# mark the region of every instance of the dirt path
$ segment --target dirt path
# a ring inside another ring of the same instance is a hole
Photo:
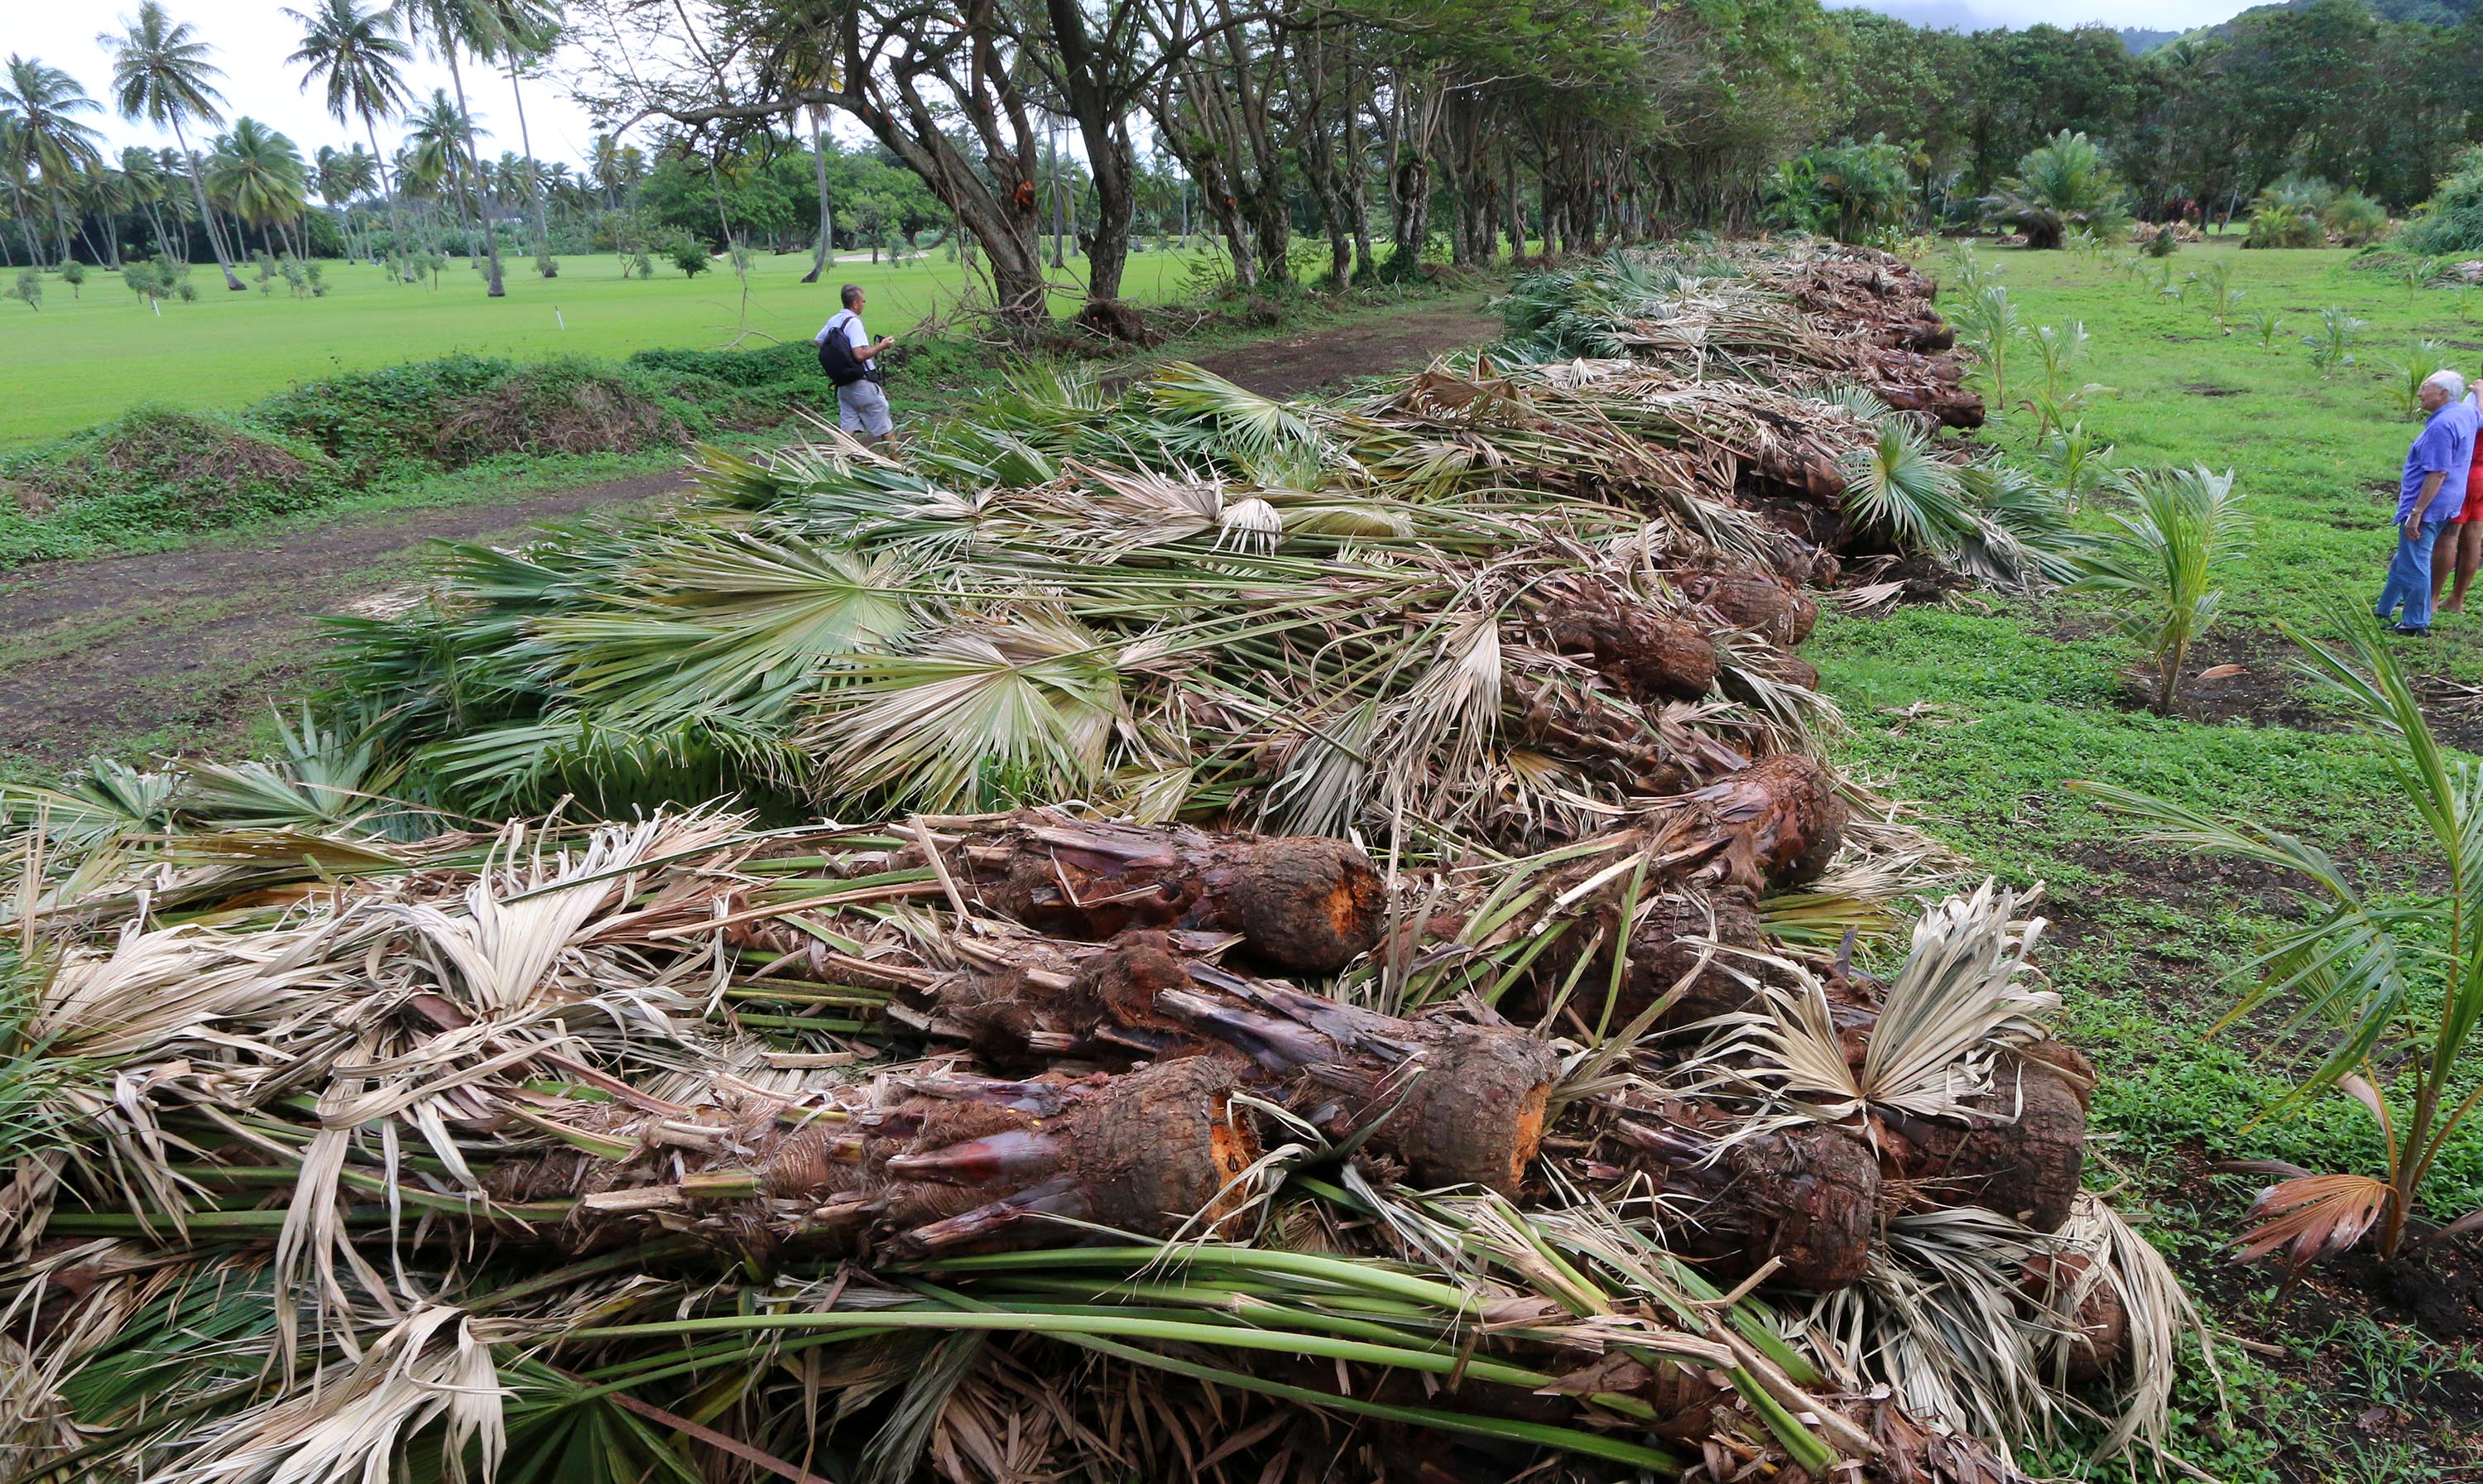
[[[1396,315],[1371,324],[1329,328],[1283,337],[1233,351],[1195,358],[1200,366],[1249,389],[1269,396],[1289,396],[1322,390],[1358,378],[1425,363],[1442,354],[1490,340],[1502,332],[1499,318],[1485,315],[1476,302],[1460,302]]]
[[[0,574],[0,760],[40,767],[58,766],[92,751],[228,750],[280,698],[297,691],[322,647],[318,618],[343,611],[356,599],[415,578],[438,541],[512,542],[532,525],[665,496],[684,486],[683,475],[665,472],[493,503],[406,510],[345,517],[253,542],[158,554],[43,564]],[[1406,365],[1491,337],[1498,328],[1473,301],[1380,314],[1198,358],[1208,368],[1264,395],[1293,395]]]
[[[507,541],[536,524],[663,496],[684,487],[684,475],[668,471],[499,502],[386,512],[283,533],[249,544],[39,565],[0,575],[0,756],[16,763],[59,764],[98,747],[174,748],[227,738],[254,725],[271,700],[292,691],[315,656],[320,639],[317,620],[373,592],[411,579],[440,541]]]

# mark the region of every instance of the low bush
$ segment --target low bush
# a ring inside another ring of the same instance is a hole
[[[2456,158],[2448,174],[2440,180],[2430,200],[2418,205],[2394,241],[2399,250],[2417,256],[2483,253],[2483,145],[2467,149]]]

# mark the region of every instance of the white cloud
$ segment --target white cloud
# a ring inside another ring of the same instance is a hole
[[[298,47],[300,28],[278,0],[163,0],[173,20],[190,22],[216,50],[212,60],[226,74],[221,85],[228,116],[249,115],[284,132],[308,155],[323,144],[342,146],[365,139],[359,118],[342,125],[326,114],[322,91],[303,92],[301,72],[283,60]],[[109,109],[110,59],[94,39],[100,30],[120,31],[120,14],[137,10],[137,0],[79,4],[51,0],[6,0],[7,20],[0,28],[0,50],[31,55],[70,73],[107,108],[104,118],[88,119],[102,129],[112,151],[128,145],[170,146],[170,133],[120,119]],[[586,157],[593,123],[554,78],[525,82],[525,117],[539,158],[578,162]],[[480,142],[487,156],[520,148],[519,122],[508,77],[477,66],[469,57],[463,64],[468,103],[487,138]],[[451,82],[448,66],[425,55],[407,69],[407,81],[421,98]],[[398,143],[388,121],[379,124],[383,148]]]

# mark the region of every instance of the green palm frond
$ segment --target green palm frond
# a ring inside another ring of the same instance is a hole
[[[1120,682],[1120,646],[1056,610],[1028,607],[1001,617],[971,621],[929,632],[894,654],[845,656],[826,667],[827,687],[798,741],[817,758],[817,777],[833,784],[841,797],[881,797],[896,805],[952,810],[986,802],[1086,797],[1108,772],[1110,748],[1129,721]]]
[[[534,644],[572,692],[616,718],[644,722],[704,709],[730,710],[755,720],[783,718],[809,685],[818,663],[834,656],[885,649],[913,624],[913,572],[894,557],[867,558],[813,543],[727,534],[666,543],[649,550],[629,590],[601,612],[569,613],[538,621],[529,629]]]

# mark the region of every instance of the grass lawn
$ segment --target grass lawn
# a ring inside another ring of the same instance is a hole
[[[93,268],[80,295],[49,275],[40,311],[8,303],[0,321],[0,451],[109,419],[138,402],[159,401],[186,407],[236,407],[318,377],[465,352],[527,359],[568,354],[619,358],[650,347],[723,348],[747,330],[751,342],[809,337],[836,308],[839,283],[859,282],[871,297],[867,316],[874,333],[899,333],[952,307],[965,276],[937,252],[898,267],[847,254],[815,285],[798,281],[812,262],[809,253],[752,256],[747,299],[727,262],[693,279],[665,265],[650,280],[627,279],[611,254],[564,258],[558,278],[544,280],[522,257],[506,261],[504,299],[487,299],[481,276],[458,259],[431,284],[402,285],[372,264],[324,263],[330,293],[316,300],[292,299],[279,279],[272,294],[217,288],[213,264],[192,270],[198,301],[165,304],[158,317],[112,274]],[[1142,303],[1186,297],[1198,254],[1142,252],[1131,257],[1124,292]]]
[[[2229,466],[2257,523],[2252,553],[2225,574],[2226,608],[2191,673],[2223,658],[2249,665],[2250,676],[2197,685],[2194,719],[2161,719],[2134,706],[2119,671],[2138,658],[2093,601],[2058,596],[2029,604],[1982,597],[1827,623],[1806,650],[1853,725],[1842,762],[1922,809],[1928,828],[2007,880],[2046,883],[2057,926],[2048,961],[2069,1003],[2068,1034],[2097,1060],[2100,1149],[2091,1180],[2142,1197],[2156,1237],[2236,1342],[2223,1350],[2235,1405],[2220,1419],[2203,1377],[2185,1381],[2182,1454],[2223,1481],[2468,1477],[2483,1447],[2483,1336],[2426,1334],[2372,1300],[2369,1265],[2318,1275],[2283,1296],[2273,1271],[2230,1267],[2226,1243],[2261,1178],[2215,1172],[2217,1160],[2283,1157],[2315,1169],[2372,1170],[2378,1145],[2367,1119],[2339,1096],[2297,1117],[2252,1126],[2285,1084],[2277,1073],[2285,1040],[2271,1018],[2210,1036],[2256,934],[2289,910],[2281,879],[2137,846],[2063,782],[2094,778],[2255,818],[2339,851],[2381,891],[2409,884],[2410,822],[2390,797],[2381,746],[2333,729],[2307,691],[2291,696],[2293,727],[2225,718],[2220,687],[2289,685],[2283,625],[2326,635],[2346,604],[2374,599],[2389,557],[2396,474],[2415,426],[2398,411],[2378,362],[2419,333],[2450,342],[2453,366],[2483,372],[2483,341],[2457,292],[2410,291],[2336,252],[2247,252],[2222,244],[2181,250],[2173,278],[2229,261],[2245,313],[2269,305],[2286,322],[2268,350],[2244,328],[2221,334],[2195,287],[2178,303],[2090,257],[1984,250],[2028,326],[2082,321],[2095,339],[2076,380],[2103,384],[2083,421],[2116,447],[2115,464]],[[2422,671],[2483,676],[2483,619],[2451,619],[2406,650]],[[2483,1128],[2475,1128],[2431,1180],[2431,1215],[2445,1218],[2483,1201]],[[2360,364],[2321,381],[2300,340],[2332,304],[2372,323],[2353,348]],[[2034,415],[2020,411],[1985,437],[2033,454]],[[2012,387],[2033,385],[2040,372],[2030,347],[2010,362]]]

